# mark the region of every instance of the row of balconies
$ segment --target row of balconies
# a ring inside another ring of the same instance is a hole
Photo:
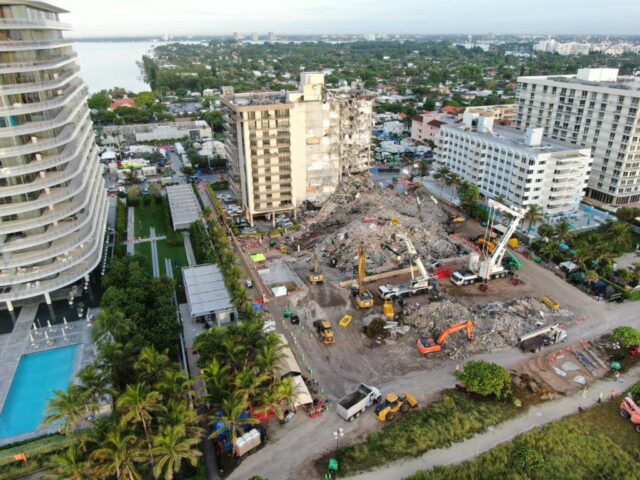
[[[59,204],[53,203],[51,208],[46,209],[45,213],[38,217],[4,221],[0,225],[0,235],[20,232],[53,224],[78,213],[83,209],[88,208],[96,194],[96,190],[101,189],[98,185],[102,185],[102,180],[97,171],[98,168],[97,163],[92,167],[91,164],[85,176],[89,179],[89,185],[83,193],[79,194],[70,202],[64,202]]]
[[[82,103],[86,101],[86,87],[79,81],[66,86],[56,97],[45,101],[23,104],[16,104],[6,107],[0,108],[0,116],[13,116],[31,114],[62,107],[68,103],[80,92],[84,91],[85,97],[81,100],[77,100]]]
[[[23,51],[38,50],[58,48],[68,46],[72,46],[73,42],[67,39],[56,39],[58,40],[28,41],[19,40],[11,41],[0,41],[0,51],[5,51],[9,52],[14,51]]]
[[[20,73],[45,70],[55,69],[76,61],[77,57],[77,53],[71,53],[52,60],[21,62],[14,62],[0,63],[0,74]]]
[[[0,128],[0,138],[4,138],[21,135],[27,135],[41,131],[60,127],[71,122],[71,119],[77,115],[81,109],[85,109],[86,94],[81,99],[68,105],[71,101],[71,97],[64,103],[65,107],[53,119],[26,123],[18,126]]]
[[[6,85],[2,86],[1,91],[2,95],[14,95],[39,91],[59,89],[61,87],[65,85],[75,78],[79,76],[80,70],[79,66],[73,66],[69,71],[55,79],[51,80],[38,81],[23,83]]]
[[[9,18],[7,19],[0,19],[0,29],[44,29],[67,30],[71,30],[71,24],[55,20],[31,18],[30,19],[24,18]]]
[[[48,264],[29,267],[19,267],[0,271],[0,286],[11,286],[39,280],[59,273],[72,267],[85,260],[96,248],[102,246],[104,234],[104,228],[106,224],[106,218],[108,207],[106,199],[106,195],[104,195],[100,203],[95,206],[98,227],[93,235],[87,237],[73,248],[54,258],[54,261]],[[52,256],[45,256],[44,261]]]
[[[92,129],[86,129],[81,135],[79,140],[67,144],[59,155],[42,157],[39,153],[35,154],[36,159],[27,164],[8,166],[0,168],[0,178],[5,178],[37,172],[70,162],[75,158],[82,155],[87,155],[89,150],[93,144],[93,142],[86,143],[88,139],[93,138],[93,133]]]

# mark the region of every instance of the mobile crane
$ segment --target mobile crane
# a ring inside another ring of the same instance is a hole
[[[412,242],[405,236],[399,236],[405,243],[410,259],[411,265],[416,264],[420,276],[414,277],[412,268],[411,270],[411,280],[408,284],[392,285],[387,284],[383,285],[378,288],[378,293],[383,300],[391,300],[413,295],[418,295],[427,292],[433,288],[435,277],[429,274],[423,264]]]
[[[424,355],[441,351],[444,347],[449,336],[454,333],[466,329],[467,331],[467,336],[468,340],[472,340],[473,336],[473,322],[469,319],[468,321],[459,323],[452,326],[447,329],[436,339],[419,338],[417,342],[417,347],[420,353]]]
[[[316,284],[320,284],[324,283],[324,276],[321,271],[318,259],[317,254],[314,254],[313,261],[313,273],[309,276],[309,280],[311,284],[315,285]]]
[[[352,285],[352,290],[355,296],[358,308],[363,309],[373,308],[374,302],[372,294],[366,289],[364,280],[366,273],[366,251],[364,245],[360,245],[359,250],[358,267],[357,284],[354,289]]]
[[[503,260],[507,249],[507,245],[510,239],[524,215],[522,210],[506,206],[492,199],[488,199],[488,203],[490,210],[482,253],[482,261],[479,254],[475,252],[471,253],[469,260],[469,265],[468,269],[464,269],[453,272],[451,279],[454,284],[462,286],[484,281],[505,277],[512,274],[512,271],[507,268],[503,265]],[[495,243],[495,247],[490,254],[488,246],[490,242],[489,236],[495,222],[497,212],[502,212],[512,217],[511,223],[502,237],[499,242]]]

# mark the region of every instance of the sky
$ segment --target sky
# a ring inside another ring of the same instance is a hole
[[[365,33],[432,34],[463,33],[622,34],[640,35],[640,1],[634,0],[288,0],[47,0],[71,12],[62,16],[62,20],[73,24],[73,37],[111,36],[139,36],[167,34],[178,35],[228,35],[235,31],[244,33],[273,31],[282,34],[361,34]]]

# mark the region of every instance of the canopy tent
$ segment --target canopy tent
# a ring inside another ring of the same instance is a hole
[[[251,256],[252,261],[255,263],[265,262],[266,260],[266,259],[265,255],[261,253],[258,253]]]

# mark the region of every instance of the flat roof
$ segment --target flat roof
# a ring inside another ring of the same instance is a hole
[[[183,184],[167,187],[167,192],[174,229],[182,228],[186,225],[189,226],[200,218],[201,210],[200,205],[190,184]]]
[[[31,0],[14,0],[6,1],[0,0],[0,5],[23,5],[47,11],[55,13],[69,13],[69,11],[48,3],[39,1]]]
[[[188,302],[192,317],[202,316],[220,311],[229,310],[234,308],[230,295],[225,285],[223,276],[218,266],[214,264],[207,264],[193,267],[184,267],[182,270],[186,297]]]
[[[551,153],[589,149],[586,147],[582,147],[566,143],[544,136],[540,145],[531,146],[524,143],[525,132],[510,128],[493,124],[493,132],[480,132],[458,125],[443,125],[442,128],[449,128],[467,133],[499,143],[511,148],[517,148],[530,154]]]

